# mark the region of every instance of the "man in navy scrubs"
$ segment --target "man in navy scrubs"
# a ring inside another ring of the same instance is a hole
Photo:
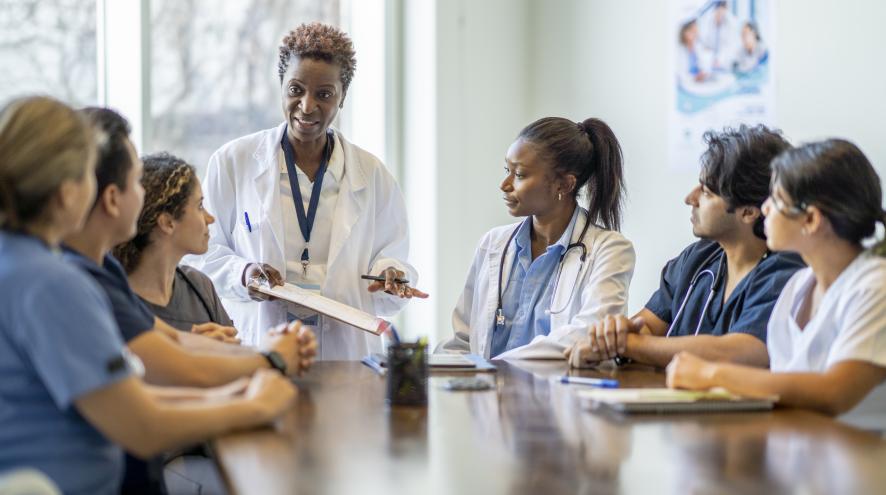
[[[689,351],[706,359],[736,362],[763,367],[768,366],[766,331],[768,319],[781,290],[790,277],[805,265],[795,253],[770,253],[766,247],[761,207],[769,193],[771,159],[791,146],[780,134],[762,126],[742,127],[717,133],[709,131],[704,137],[709,149],[703,154],[699,184],[694,187],[684,201],[692,208],[691,218],[693,234],[700,238],[667,263],[662,271],[660,286],[640,312],[630,319],[623,315],[611,316],[590,326],[588,335],[567,352],[570,364],[576,367],[592,365],[602,360],[616,358],[616,362],[632,361],[664,367],[680,351]]]

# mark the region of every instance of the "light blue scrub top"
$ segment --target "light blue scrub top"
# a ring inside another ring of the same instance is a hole
[[[551,316],[545,312],[549,310],[553,294],[553,287],[561,256],[568,247],[580,209],[576,208],[569,224],[559,240],[550,246],[536,259],[532,260],[530,235],[531,227],[531,219],[522,222],[514,239],[514,259],[505,289],[502,295],[502,307],[506,322],[501,326],[497,326],[493,323],[491,350],[490,354],[493,358],[509,350],[529,344],[537,335],[549,335],[551,328]]]
[[[0,472],[23,467],[33,467],[47,475],[67,494],[112,494],[118,492],[124,468],[122,451],[83,419],[74,406],[74,401],[84,395],[107,386],[131,375],[123,355],[123,344],[115,323],[107,296],[86,273],[62,260],[41,241],[31,236],[0,231]]]

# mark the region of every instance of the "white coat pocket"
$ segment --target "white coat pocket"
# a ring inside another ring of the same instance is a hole
[[[245,215],[242,215],[232,234],[235,248],[236,251],[243,253],[249,253],[253,252],[253,247],[257,247],[259,243],[260,233],[260,229],[263,222],[259,219],[250,216],[248,224]]]

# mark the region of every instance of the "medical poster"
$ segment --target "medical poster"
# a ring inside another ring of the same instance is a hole
[[[669,44],[672,48],[669,80],[669,117],[668,126],[669,162],[671,170],[698,171],[700,154],[706,149],[703,140],[704,131],[742,124],[754,125],[759,123],[775,126],[775,75],[772,62],[774,47],[774,0],[670,0]]]

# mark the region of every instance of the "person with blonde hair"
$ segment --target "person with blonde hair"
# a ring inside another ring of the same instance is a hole
[[[93,279],[58,256],[62,238],[80,229],[94,201],[96,188],[94,131],[84,119],[66,105],[44,96],[12,100],[0,113],[0,343],[0,407],[3,419],[0,437],[0,473],[30,466],[46,474],[65,493],[113,494],[119,491],[124,467],[121,447],[144,458],[232,430],[268,423],[290,407],[297,393],[285,376],[265,370],[220,389],[196,390],[154,388],[142,382],[140,361],[125,349],[107,296]]]

